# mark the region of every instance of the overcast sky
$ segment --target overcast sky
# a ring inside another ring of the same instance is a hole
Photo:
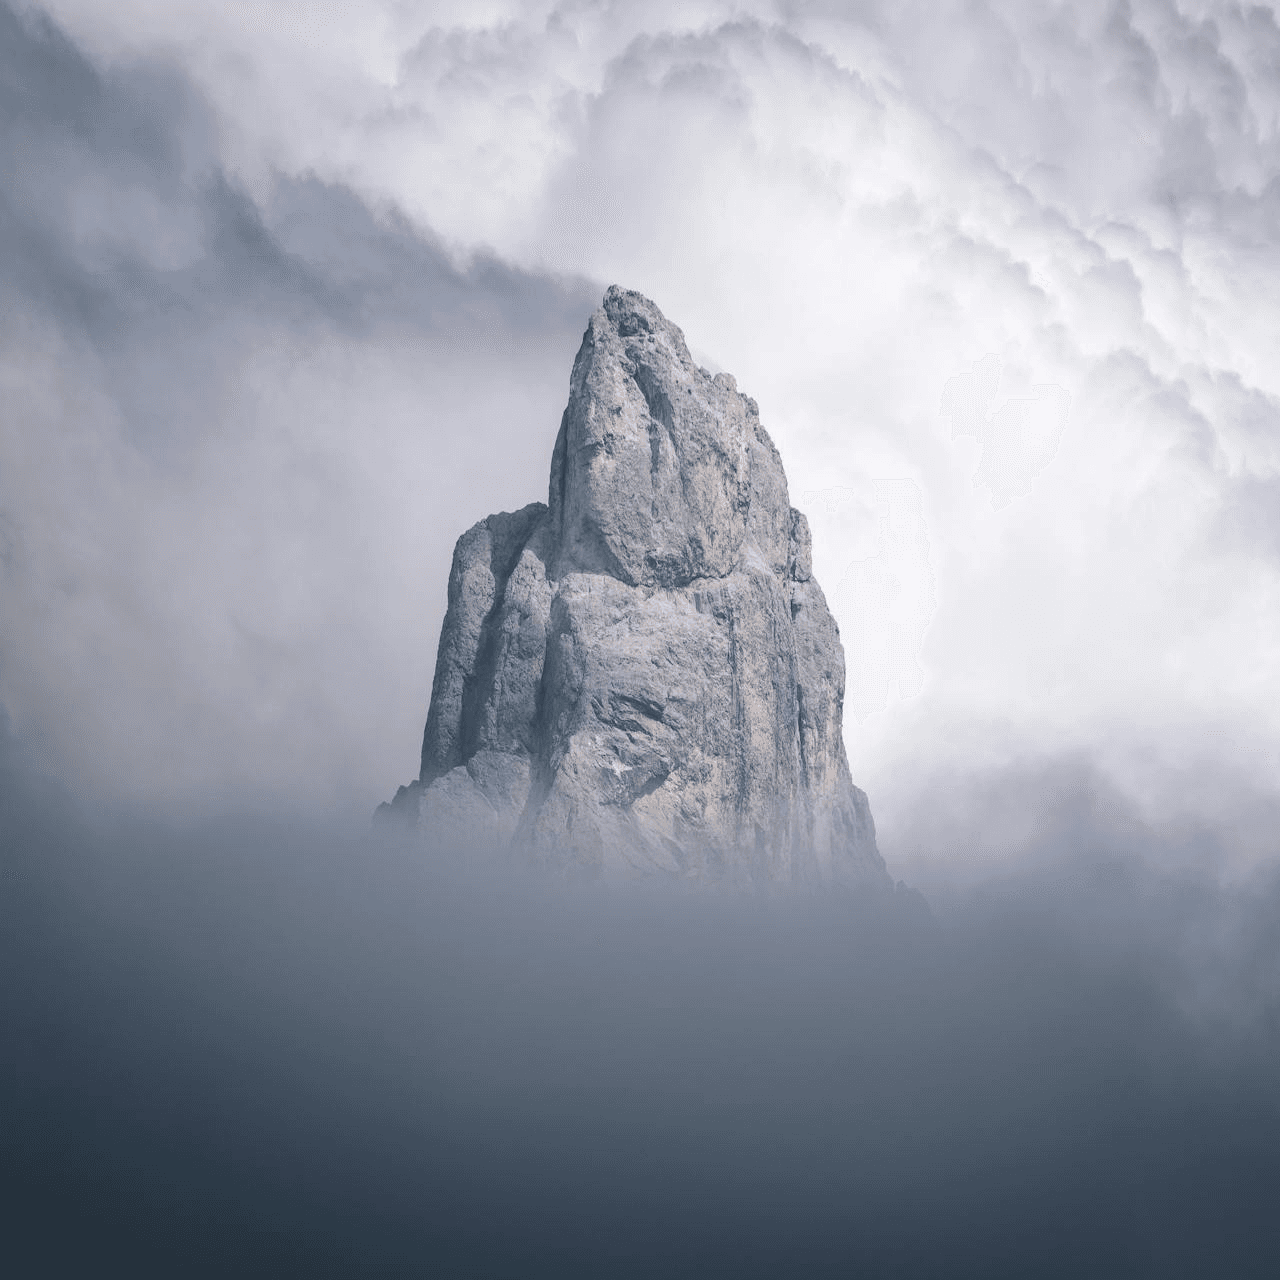
[[[641,289],[683,328],[695,355],[755,396],[815,534],[815,569],[840,622],[850,666],[845,739],[892,868],[933,856],[981,861],[1017,848],[1064,784],[1115,797],[1161,828],[1233,827],[1233,839],[1202,857],[1264,858],[1280,781],[1280,26],[1274,6],[1159,2],[450,4],[52,0],[43,7],[0,6],[0,700],[26,757],[84,799],[184,815],[250,807],[363,815],[415,773],[454,538],[482,515],[541,498],[580,333],[608,283]]]
[[[665,1274],[849,1274],[849,1258],[901,1276],[1276,1275],[1280,941],[1280,161],[1280,19],[1273,4],[964,2],[548,4],[197,0],[0,0],[0,988],[1,1202],[14,1208],[4,1254],[80,1275],[111,1257],[136,1274],[420,1271],[424,1257],[479,1274]],[[484,515],[540,499],[582,329],[611,282],[644,291],[684,330],[694,355],[756,398],[814,534],[814,561],[847,647],[846,744],[892,874],[925,890],[860,904],[543,885],[377,842],[370,811],[416,773],[454,539]]]

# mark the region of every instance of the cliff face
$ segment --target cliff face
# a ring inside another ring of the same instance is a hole
[[[725,373],[713,377],[692,362],[681,333],[645,297],[613,287],[591,319],[572,372],[570,395],[552,457],[549,503],[488,517],[462,536],[455,550],[418,782],[400,790],[390,810],[444,840],[512,845],[547,863],[591,871],[657,872],[716,880],[888,883],[865,794],[851,783],[841,732],[845,664],[837,629],[810,569],[810,535],[805,517],[790,507],[783,465],[750,400]]]

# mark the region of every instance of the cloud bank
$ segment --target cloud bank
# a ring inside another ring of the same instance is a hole
[[[1280,1123],[1273,1081],[1280,1042],[1280,900],[1274,875],[1228,890],[1196,871],[1171,874],[1144,861],[1139,820],[1124,808],[1089,806],[1077,780],[1061,779],[1060,826],[1039,841],[1040,859],[929,912],[916,895],[786,900],[546,885],[483,861],[335,837],[329,828],[222,820],[195,828],[79,820],[18,780],[5,759],[0,817],[16,842],[0,907],[0,1076],[7,1118],[0,1173],[10,1217],[5,1249],[18,1274],[77,1274],[106,1260],[135,1274],[402,1274],[426,1269],[479,1275],[850,1274],[1009,1276],[1272,1274]]]

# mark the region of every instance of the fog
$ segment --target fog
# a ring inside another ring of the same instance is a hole
[[[1062,796],[1062,823],[1004,877],[951,893],[943,910],[904,888],[866,898],[727,894],[672,885],[616,887],[541,880],[480,851],[446,851],[258,819],[175,827],[78,813],[63,795],[25,782],[8,760],[2,796],[6,852],[3,940],[6,1246],[22,1274],[75,1274],[105,1264],[143,1274],[235,1274],[704,1275],[1269,1275],[1278,1257],[1274,1202],[1280,1183],[1280,886],[1272,874],[1229,888],[1205,874],[1162,872],[1141,855],[1141,823],[1080,793]]]

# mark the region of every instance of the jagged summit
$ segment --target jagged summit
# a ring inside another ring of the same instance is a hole
[[[682,332],[642,295],[613,286],[589,322],[571,374],[570,394],[553,452],[548,502],[488,517],[462,535],[455,550],[418,779],[384,807],[434,838],[508,844],[551,864],[596,871],[650,871],[717,880],[888,883],[865,795],[851,783],[841,732],[844,662],[838,632],[811,570],[806,517],[791,507],[780,457],[760,422],[757,406],[726,373],[712,376],[691,359]]]

